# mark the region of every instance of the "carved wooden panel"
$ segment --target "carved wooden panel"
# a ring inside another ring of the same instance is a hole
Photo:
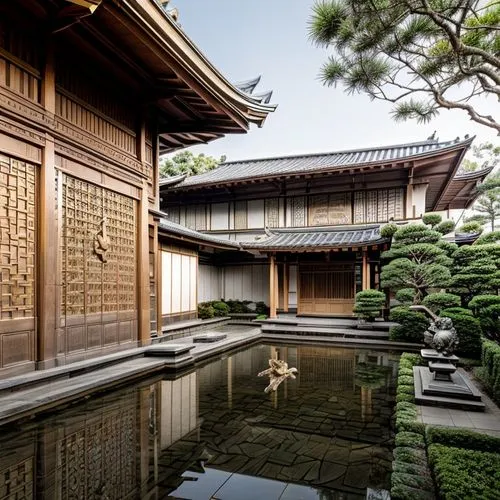
[[[35,256],[36,228],[35,183],[36,167],[30,163],[22,162],[6,156],[0,155],[0,244],[1,288],[0,319],[5,320],[30,317],[34,317],[35,291]]]
[[[1,470],[0,471],[0,500],[8,500],[12,499],[21,500],[26,500],[34,498],[34,467],[35,457],[31,456],[19,462]]]
[[[57,498],[66,499],[101,498],[118,499],[129,498],[136,488],[138,469],[137,464],[138,426],[136,409],[132,408],[121,408],[85,422],[78,428],[65,436],[57,442],[57,451],[56,490]]]
[[[247,212],[247,201],[236,201],[234,204],[234,229],[247,229],[248,225]]]
[[[288,209],[289,213],[289,219],[291,227],[302,227],[306,225],[306,215],[305,196],[297,196],[289,199]]]
[[[279,227],[279,199],[277,198],[265,199],[265,223],[267,227]]]
[[[135,233],[136,203],[133,199],[65,174],[57,174],[62,176],[61,217],[62,234],[61,243],[63,292],[62,297],[62,312],[66,316],[125,311],[132,311],[136,309],[135,287],[136,279],[136,254]],[[99,253],[98,235],[106,239],[108,246],[104,261]]]
[[[354,202],[354,223],[386,222],[391,218],[398,220],[404,217],[404,188],[393,188],[387,189],[356,192]]]
[[[309,196],[308,222],[310,226],[349,224],[352,222],[351,193],[336,193],[329,195],[321,195]]]

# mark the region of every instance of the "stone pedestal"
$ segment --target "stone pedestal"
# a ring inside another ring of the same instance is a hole
[[[459,358],[453,355],[446,356],[433,349],[421,349],[421,355],[428,363],[428,367],[414,367],[415,396],[417,404],[430,405],[479,411],[484,411],[485,405],[481,401],[481,394],[464,371],[458,373],[455,364]]]

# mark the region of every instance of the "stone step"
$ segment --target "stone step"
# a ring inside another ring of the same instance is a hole
[[[361,330],[345,328],[330,328],[314,326],[279,325],[261,325],[262,333],[277,333],[301,335],[311,335],[331,337],[371,338],[380,339],[388,339],[389,337],[388,332],[376,330]]]

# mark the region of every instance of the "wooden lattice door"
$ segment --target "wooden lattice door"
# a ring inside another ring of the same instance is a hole
[[[351,315],[354,303],[355,287],[355,265],[353,261],[349,263],[307,264],[301,264],[299,267],[299,286],[298,309],[298,314],[334,315],[332,314],[347,315]]]

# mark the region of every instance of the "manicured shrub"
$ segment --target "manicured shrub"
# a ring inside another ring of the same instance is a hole
[[[397,484],[391,487],[391,500],[434,500],[435,498],[433,492],[420,489],[412,488],[401,484]]]
[[[481,234],[482,233],[484,229],[482,225],[478,222],[477,222],[471,221],[473,222],[468,222],[464,224],[459,228],[457,229],[457,233]]]
[[[255,313],[259,315],[264,315],[268,316],[269,314],[269,306],[266,305],[265,302],[261,301],[255,303]]]
[[[400,367],[398,371],[398,376],[406,375],[412,377],[413,377],[413,372],[412,368],[404,366]]]
[[[403,402],[401,401],[414,402],[415,400],[414,394],[414,390],[413,388],[412,392],[404,392],[402,391],[397,393],[396,398],[396,402]]]
[[[423,340],[425,331],[429,325],[429,321],[424,314],[410,310],[406,307],[400,306],[391,310],[389,319],[399,324],[396,326],[390,328],[390,339],[395,341],[423,343]]]
[[[413,385],[414,383],[413,375],[398,375],[398,384],[405,385]]]
[[[451,313],[448,311],[440,313],[442,317],[448,317],[452,320],[453,325],[456,330],[459,342],[456,352],[458,354],[466,357],[478,359],[480,357],[481,349],[481,334],[482,332],[480,323],[478,319],[471,316],[464,309],[464,312],[455,313]]]
[[[483,235],[479,237],[476,241],[476,245],[482,245],[493,244],[497,243],[500,239],[500,231],[493,231],[491,232]]]
[[[391,484],[397,487],[401,486],[414,488],[420,490],[428,490],[433,488],[433,485],[431,477],[425,475],[423,476],[411,474],[397,472],[393,472],[391,479]]]
[[[421,434],[410,432],[404,431],[397,434],[395,442],[396,446],[411,447],[425,449],[425,442],[424,438]]]
[[[213,301],[211,304],[214,310],[214,316],[217,317],[224,317],[229,315],[230,309],[228,305],[224,302],[220,301]]]
[[[403,305],[410,305],[414,302],[415,293],[414,289],[410,288],[403,288],[405,289],[398,290],[395,295],[395,299]]]
[[[474,312],[474,314],[479,320],[483,334],[488,338],[496,340],[500,339],[500,296],[491,294],[489,295],[480,295],[476,296],[469,302],[469,306]]]
[[[357,317],[370,321],[380,316],[386,299],[385,294],[377,290],[370,289],[358,292],[355,298],[355,304],[353,310]]]
[[[405,474],[410,474],[423,476],[427,475],[429,478],[430,472],[427,467],[409,463],[393,461],[392,465],[393,471]]]
[[[260,320],[264,320],[268,318],[268,316],[264,314],[260,314],[254,319]]]
[[[247,304],[251,302],[248,301],[232,300],[225,300],[226,304],[228,305],[230,309],[230,313],[239,314],[247,313],[252,312],[249,308]]]
[[[396,447],[394,451],[394,460],[419,465],[427,465],[427,460],[425,450],[421,449],[416,449],[412,447],[406,447],[402,446],[400,447]]]
[[[497,499],[500,491],[500,454],[450,447],[439,444],[431,444],[428,448],[429,460],[435,476],[439,497],[445,500],[481,499]]]
[[[481,354],[482,368],[477,373],[488,388],[493,398],[498,404],[500,401],[500,346],[496,342],[484,339],[482,341],[482,349]]]
[[[389,223],[381,227],[380,231],[380,235],[384,238],[391,238],[398,229],[397,225],[393,223]]]
[[[459,296],[453,294],[447,293],[432,293],[427,296],[423,299],[422,304],[428,307],[430,310],[439,315],[440,311],[446,308],[457,307],[461,306],[461,300]]]
[[[214,309],[210,303],[202,303],[198,304],[198,318],[201,319],[209,319],[213,318],[215,314],[215,310]]]
[[[487,295],[477,295],[468,303],[468,307],[473,310],[476,315],[480,315],[482,309],[493,305],[500,304],[500,295],[485,294]]]
[[[469,310],[462,307],[448,307],[450,308],[443,309],[440,314],[445,315],[447,314],[445,313],[458,314],[462,314],[467,315],[472,317],[473,315],[472,311]]]
[[[414,366],[420,365],[424,362],[423,361],[422,357],[418,354],[412,353],[406,353],[406,352],[401,355],[400,360],[400,367],[407,367],[411,368]]]
[[[428,444],[441,444],[458,448],[496,453],[500,453],[500,438],[472,431],[473,430],[432,426],[427,426],[426,431],[426,439]]]
[[[431,225],[433,227],[441,223],[442,219],[442,218],[439,214],[431,213],[427,213],[423,215],[422,219],[423,223],[427,225]]]
[[[447,220],[440,223],[436,226],[435,225],[434,229],[439,232],[443,235],[446,235],[450,233],[455,229],[455,225],[453,221],[451,220]]]

